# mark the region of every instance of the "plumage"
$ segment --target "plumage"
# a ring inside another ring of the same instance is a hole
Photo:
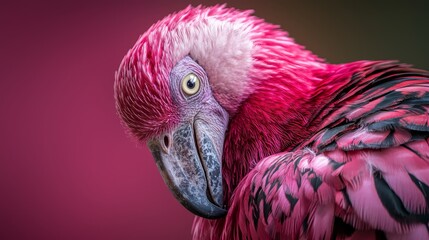
[[[251,15],[251,11],[240,11],[222,6],[190,8],[167,17],[154,25],[141,37],[123,60],[116,75],[115,94],[118,112],[129,131],[141,140],[147,140],[166,182],[183,205],[202,217],[208,211],[208,218],[195,217],[192,233],[193,239],[429,239],[429,72],[392,61],[363,61],[341,64],[329,64],[294,42],[283,30]],[[195,161],[191,167],[182,161],[174,164],[184,164],[181,170],[205,176],[208,201],[227,210],[226,216],[219,210],[201,210],[193,205],[192,198],[183,197],[179,190],[193,184],[192,175],[188,172],[191,183],[180,181],[176,187],[174,177],[164,172],[170,158],[177,152],[193,153],[199,151]],[[184,96],[176,86],[176,79],[182,79],[189,69],[200,77],[204,88],[194,96]],[[182,143],[176,134],[184,124],[194,124],[194,141]],[[216,175],[219,171],[223,184],[223,194],[213,191],[221,186]],[[221,166],[216,166],[216,157],[220,157]],[[215,198],[220,196],[223,200],[223,205]]]

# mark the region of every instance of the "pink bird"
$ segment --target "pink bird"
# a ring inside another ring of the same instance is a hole
[[[189,7],[158,22],[143,34],[125,56],[117,72],[114,86],[117,111],[129,132],[148,145],[164,180],[180,203],[197,215],[192,229],[193,239],[429,239],[429,72],[392,61],[363,61],[341,64],[330,64],[294,42],[283,30],[252,15],[252,11],[241,11],[223,6],[208,7]]]

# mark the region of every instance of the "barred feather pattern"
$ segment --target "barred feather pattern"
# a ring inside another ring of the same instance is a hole
[[[429,199],[429,115],[429,73],[390,61],[365,61],[336,65],[327,63],[296,43],[278,27],[251,15],[251,11],[241,11],[220,6],[190,8],[169,16],[155,24],[142,36],[124,58],[117,73],[114,87],[117,110],[128,130],[140,140],[145,140],[171,130],[181,122],[181,113],[170,92],[169,74],[173,66],[186,56],[190,56],[206,70],[215,99],[227,110],[231,117],[225,139],[222,169],[224,184],[224,201],[229,209],[226,218],[211,220],[196,217],[192,232],[195,239],[428,239]]]
[[[337,71],[324,81],[327,86],[331,86],[334,81],[336,87],[330,89],[319,87],[313,96],[315,102],[323,94],[329,93],[332,97],[326,102],[324,107],[314,110],[316,115],[307,125],[313,132],[308,139],[297,144],[293,149],[266,157],[257,163],[243,179],[233,193],[227,218],[211,228],[203,228],[205,224],[197,219],[194,228],[194,240],[203,236],[208,239],[216,239],[206,231],[204,236],[198,229],[211,229],[218,234],[222,233],[222,239],[429,239],[428,227],[429,215],[429,73],[393,62],[385,61],[374,62],[363,61],[347,64],[339,65]],[[350,70],[347,75],[342,72],[341,68]],[[310,126],[318,126],[316,130]]]

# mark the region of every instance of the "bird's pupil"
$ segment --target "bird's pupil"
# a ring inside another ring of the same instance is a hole
[[[195,86],[195,79],[193,78],[189,79],[187,82],[187,86],[189,89],[193,89]]]

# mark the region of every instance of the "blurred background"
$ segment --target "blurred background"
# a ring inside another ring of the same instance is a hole
[[[189,239],[193,216],[177,202],[164,184],[146,147],[126,135],[115,112],[113,94],[114,73],[126,52],[149,26],[173,11],[177,11],[191,4],[214,5],[217,1],[123,1],[78,1],[3,1],[0,10],[0,111],[0,234],[1,239]],[[230,1],[227,5],[243,9],[255,9],[255,15],[282,26],[298,42],[330,62],[336,63],[367,59],[395,59],[429,70],[429,1],[367,1],[343,1],[300,1],[241,1]]]

